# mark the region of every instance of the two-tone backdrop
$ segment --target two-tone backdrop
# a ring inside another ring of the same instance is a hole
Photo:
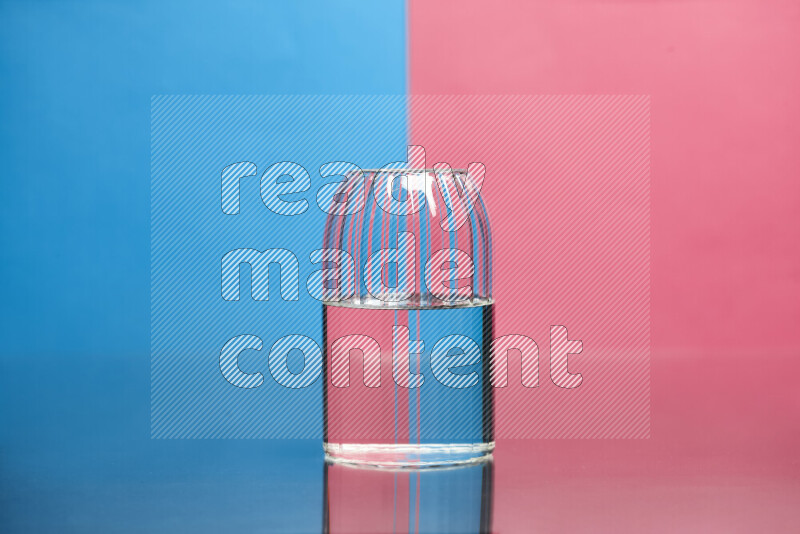
[[[800,498],[798,464],[800,398],[792,382],[800,367],[797,327],[800,322],[798,142],[800,10],[791,2],[753,0],[670,2],[415,0],[303,2],[1,2],[0,7],[0,150],[3,156],[0,282],[3,288],[0,359],[0,528],[4,532],[117,532],[320,531],[335,486],[344,511],[388,528],[442,531],[441,517],[426,514],[418,499],[460,488],[459,514],[485,517],[485,473],[447,484],[391,485],[390,518],[358,506],[368,479],[332,484],[321,463],[321,380],[298,392],[279,387],[268,373],[267,348],[286,334],[301,334],[322,344],[320,306],[306,288],[325,219],[315,193],[335,178],[319,175],[322,163],[347,160],[366,168],[406,159],[408,145],[424,146],[428,164],[483,162],[488,170],[483,193],[492,222],[497,335],[522,334],[536,340],[540,350],[540,388],[504,391],[498,398],[498,447],[492,476],[495,531],[710,531],[793,530]],[[219,263],[226,252],[242,248],[291,250],[299,260],[297,300],[283,299],[274,280],[268,301],[251,297],[252,282],[243,281],[238,302],[225,298]],[[259,180],[272,163],[294,161],[309,171],[310,187],[286,199],[307,201],[308,209],[292,216],[272,212],[261,199]],[[564,325],[584,349],[570,358],[570,370],[584,377],[579,388],[559,388],[549,379],[550,325]],[[262,338],[265,350],[243,353],[239,366],[266,379],[257,389],[236,388],[219,369],[224,343],[242,333]],[[242,172],[236,214],[224,189],[225,169]]]

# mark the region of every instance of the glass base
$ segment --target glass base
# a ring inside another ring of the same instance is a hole
[[[324,442],[323,447],[327,460],[336,463],[378,468],[395,469],[412,469],[440,467],[452,467],[480,463],[490,460],[496,443],[438,444],[370,444],[330,443]]]

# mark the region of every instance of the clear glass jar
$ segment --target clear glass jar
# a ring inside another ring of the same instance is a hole
[[[324,379],[324,449],[330,461],[386,467],[411,467],[453,465],[484,460],[494,447],[494,396],[489,380],[490,349],[493,336],[492,269],[491,232],[486,210],[480,195],[485,170],[481,164],[471,164],[468,170],[452,170],[444,164],[430,169],[350,169],[330,200],[322,256],[325,272],[323,285]]]

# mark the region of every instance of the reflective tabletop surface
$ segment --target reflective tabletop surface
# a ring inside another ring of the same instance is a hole
[[[791,532],[800,528],[800,481],[798,416],[800,405],[797,389],[766,387],[794,365],[794,356],[655,353],[652,362],[652,428],[650,440],[499,440],[492,463],[463,469],[417,473],[384,472],[325,465],[321,443],[314,440],[282,441],[256,440],[150,440],[146,396],[134,416],[122,411],[141,392],[104,386],[108,403],[97,404],[81,394],[59,404],[55,396],[46,408],[21,407],[5,414],[10,430],[27,418],[38,417],[37,429],[7,436],[2,454],[2,514],[6,532],[297,532],[419,532]],[[707,370],[716,369],[716,385],[709,389],[709,375],[687,373],[701,357]],[[63,418],[68,415],[81,421],[83,433],[67,432]]]

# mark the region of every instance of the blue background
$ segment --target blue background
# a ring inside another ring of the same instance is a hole
[[[0,374],[0,439],[2,494],[0,523],[4,532],[87,532],[318,531],[321,525],[322,461],[319,441],[219,440],[150,440],[149,270],[150,98],[152,94],[403,94],[406,88],[405,7],[402,1],[348,2],[104,2],[2,2],[0,42],[0,147],[3,165],[2,194],[2,351]]]
[[[151,141],[151,395],[152,437],[322,438],[322,398],[320,350],[322,343],[321,301],[312,298],[307,280],[322,265],[310,262],[311,251],[322,248],[325,216],[315,195],[327,184],[341,182],[342,176],[321,177],[319,170],[329,160],[356,162],[363,168],[376,168],[405,157],[407,112],[404,95],[259,95],[251,96],[155,97],[152,104]],[[229,251],[246,250],[282,250],[285,256],[294,255],[300,277],[273,264],[269,277],[269,300],[262,300],[262,278],[247,264],[237,265],[239,300],[224,300],[220,261]],[[282,199],[305,207],[305,212],[289,215],[269,210],[258,184],[274,164],[289,160],[306,169],[310,190],[280,195]],[[259,337],[262,350],[244,351],[238,358],[238,368],[245,373],[260,373],[268,378],[257,388],[239,388],[226,381],[221,372],[220,350],[230,339],[243,334]],[[289,354],[290,369],[310,378],[306,388],[291,389],[277,383],[272,373],[278,369],[276,344],[287,335],[302,335],[316,343],[316,355],[296,349]],[[240,213],[227,214],[222,211],[221,174],[230,164],[247,160],[258,166],[258,173],[239,179]],[[298,297],[278,292],[279,283],[297,288]]]

